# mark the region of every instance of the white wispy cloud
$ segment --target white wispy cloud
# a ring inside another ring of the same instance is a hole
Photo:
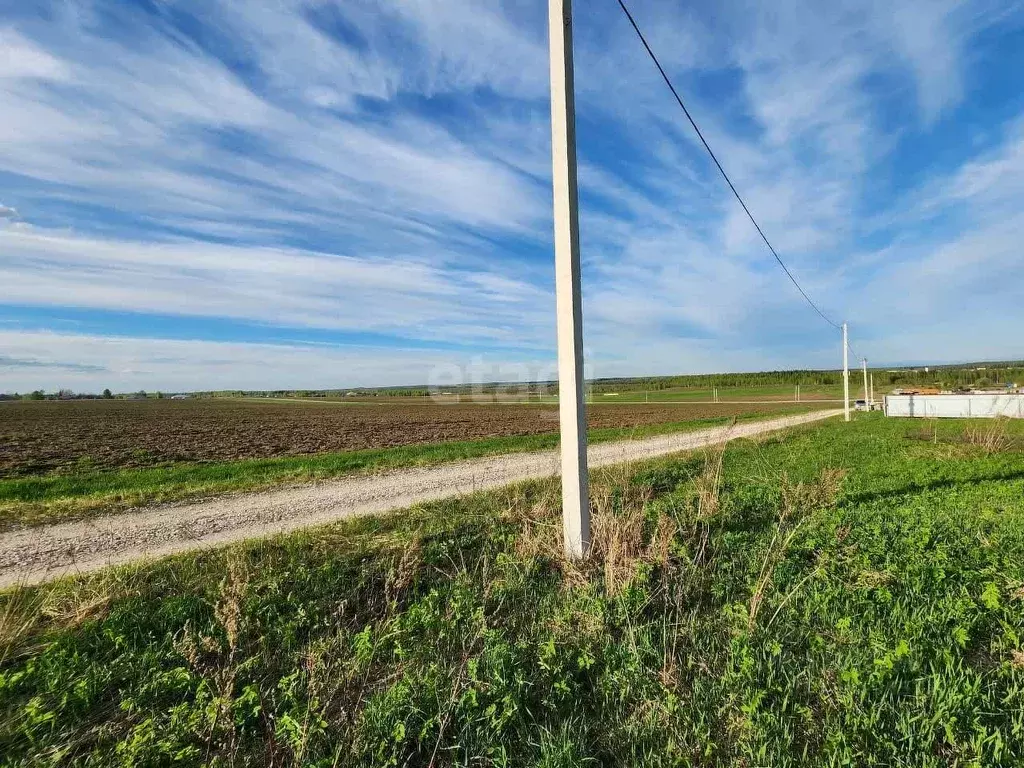
[[[203,389],[336,388],[379,386],[382,381],[399,385],[435,384],[445,386],[482,381],[528,381],[554,378],[555,372],[550,358],[508,357],[398,348],[385,350],[355,346],[342,347],[305,344],[266,344],[123,337],[45,332],[16,332],[0,330],[0,346],[6,353],[0,360],[0,389],[7,392],[67,388],[83,392],[96,392],[108,387],[115,391],[156,390],[196,390],[196,381],[203,381]]]
[[[549,359],[553,351],[546,28],[543,3],[418,0],[282,0],[272,3],[172,0],[149,9],[117,7],[116,20],[96,3],[49,3],[46,14],[0,12],[0,164],[7,183],[0,220],[16,207],[28,223],[0,228],[0,275],[7,304],[218,318],[282,327],[374,332],[408,340],[514,348]],[[1012,294],[1023,145],[1016,117],[987,144],[949,156],[942,167],[904,183],[894,155],[916,137],[939,134],[971,95],[979,74],[979,40],[994,29],[1019,29],[1021,8],[993,1],[869,2],[677,5],[637,0],[635,13],[757,218],[813,297],[836,319],[863,319],[857,332],[891,359],[916,355],[921,347],[887,338],[888,324],[928,323],[941,306],[958,345],[945,348],[945,358],[973,356],[956,323],[1021,316]],[[618,373],[833,364],[832,332],[804,306],[715,172],[614,4],[577,9],[576,32],[587,345],[596,367]],[[401,379],[402,353],[364,350],[347,359],[355,374]],[[952,285],[972,287],[966,301],[951,301]],[[97,366],[104,347],[97,339],[94,358],[75,364]],[[239,344],[235,361],[256,348]],[[967,263],[980,274],[958,275]]]
[[[8,117],[0,131],[0,164],[7,171],[61,186],[63,195],[114,206],[129,200],[132,209],[157,222],[188,227],[189,218],[273,222],[286,229],[308,222],[335,229],[416,225],[423,220],[535,234],[546,211],[543,188],[502,162],[480,154],[440,126],[411,115],[369,125],[343,115],[295,105],[283,94],[294,89],[272,86],[259,94],[221,61],[161,28],[142,27],[142,40],[103,37],[77,19],[47,33],[50,50],[18,34],[19,50],[27,60],[52,61],[53,66],[14,70],[0,96],[0,107]],[[234,25],[226,28],[254,47],[258,61],[271,76],[313,76],[322,47],[342,55],[346,50],[317,31],[297,6],[274,12],[219,10]],[[327,60],[343,73],[353,69],[343,61]],[[274,56],[289,54],[293,59],[279,64]]]
[[[0,232],[0,244],[5,256],[0,273],[7,301],[24,305],[122,310],[131,312],[229,318],[276,326],[390,333],[404,338],[515,344],[524,348],[548,345],[550,294],[509,274],[446,269],[415,258],[378,259],[277,248],[260,248],[189,242],[152,243],[78,237],[35,230]],[[459,335],[451,339],[452,326],[459,326]],[[479,324],[465,323],[475,317]]]
[[[7,80],[22,79],[67,80],[68,70],[64,63],[26,39],[15,30],[9,28],[0,30],[0,78]]]

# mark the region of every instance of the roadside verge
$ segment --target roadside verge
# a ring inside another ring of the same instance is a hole
[[[0,587],[40,583],[71,574],[91,572],[110,566],[253,538],[266,537],[355,516],[377,514],[426,502],[492,489],[532,479],[557,475],[560,461],[556,450],[461,461],[438,466],[397,470],[376,475],[351,477],[308,486],[237,495],[188,504],[166,505],[131,513],[105,516],[79,522],[39,526],[0,535]],[[588,450],[592,468],[638,461],[823,420],[838,415],[842,411],[831,410],[650,438],[594,445]]]

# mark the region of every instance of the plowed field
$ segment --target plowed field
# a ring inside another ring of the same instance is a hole
[[[387,405],[239,400],[150,400],[132,401],[0,402],[0,478],[87,468],[106,469],[153,466],[174,461],[214,461],[307,454],[557,432],[557,407],[512,405],[440,405],[429,402]],[[594,405],[589,410],[590,428],[622,428],[755,413],[793,412],[794,404]]]

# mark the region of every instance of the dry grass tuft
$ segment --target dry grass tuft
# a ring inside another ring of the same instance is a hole
[[[652,515],[649,506],[653,493],[650,487],[631,482],[628,467],[600,475],[591,486],[591,546],[587,557],[579,562],[569,560],[564,556],[559,496],[555,484],[528,505],[520,494],[509,498],[506,516],[520,528],[515,547],[517,557],[525,561],[536,559],[552,564],[561,571],[567,586],[578,585],[599,577],[608,596],[619,594],[629,583],[641,565],[666,566],[671,562],[673,541],[681,534],[677,522],[662,510]],[[782,498],[778,524],[759,574],[750,606],[750,624],[752,628],[771,582],[774,567],[784,554],[796,533],[801,519],[810,511],[835,506],[846,471],[826,468],[814,482],[791,483],[784,475],[780,480]],[[698,565],[706,560],[711,523],[721,512],[723,464],[726,447],[722,444],[706,452],[703,470],[694,480],[696,513],[693,519],[693,531],[686,532],[696,540],[694,562]]]
[[[536,559],[561,565],[564,558],[560,495],[552,482],[545,487],[545,491],[538,499],[530,500],[524,495],[513,495],[508,499],[505,517],[520,528],[515,544],[515,553],[518,559],[527,561]]]
[[[870,570],[862,570],[858,575],[856,582],[856,586],[863,588],[872,589],[887,585],[893,581],[893,574],[888,571]]]
[[[562,528],[560,495],[556,486],[529,505],[509,504],[507,516],[520,527],[515,546],[516,558],[526,561],[538,559],[560,569],[566,587],[579,586],[596,578],[602,579],[607,595],[617,595],[631,579],[640,564],[663,565],[670,561],[671,545],[678,528],[668,515],[661,513],[652,519],[646,507],[653,495],[652,488],[629,481],[628,470],[602,473],[591,485],[591,544],[587,555],[581,562],[565,557]]]
[[[401,556],[393,569],[388,575],[386,582],[386,593],[390,602],[395,602],[411,585],[422,562],[422,535],[418,532],[404,547]]]
[[[248,575],[245,562],[239,557],[232,557],[228,563],[228,571],[220,586],[221,594],[214,611],[216,620],[224,630],[228,645],[228,654],[233,655],[238,646],[239,631],[242,615],[242,605],[248,585]]]
[[[653,494],[648,486],[626,485],[621,487],[603,487],[594,496],[592,506],[592,541],[588,560],[602,569],[606,594],[617,595],[633,576],[639,564],[664,565],[668,562],[672,540],[677,532],[676,524],[663,513],[650,521],[645,507]]]
[[[695,543],[694,564],[699,566],[707,562],[707,551],[710,535],[710,522],[719,515],[721,508],[721,491],[723,463],[727,444],[723,443],[712,448],[706,453],[703,470],[694,480],[696,495]]]
[[[845,469],[827,468],[822,471],[817,480],[805,483],[801,481],[793,485],[784,474],[780,484],[782,496],[781,518],[785,520],[805,515],[816,510],[833,508],[837,502],[842,483],[848,473]]]
[[[47,591],[39,611],[60,626],[70,629],[92,620],[100,620],[106,617],[113,602],[138,593],[122,579],[121,575],[116,572],[108,577],[69,581],[65,587]]]
[[[227,653],[222,656],[221,662],[213,673],[213,683],[217,692],[216,707],[206,744],[206,762],[210,762],[211,755],[217,750],[233,757],[237,750],[237,734],[232,710],[238,667],[236,663],[239,641],[244,619],[243,604],[249,586],[249,576],[246,563],[241,557],[234,556],[229,559],[227,573],[220,586],[220,597],[214,611],[215,618],[224,631],[227,642]]]
[[[704,468],[694,481],[695,489],[697,493],[698,519],[702,521],[708,521],[717,516],[720,509],[720,498],[723,462],[726,447],[724,443],[719,446],[709,450],[705,458]]]
[[[214,608],[214,619],[224,633],[223,638],[198,632],[188,623],[174,640],[174,648],[194,672],[206,678],[215,694],[211,712],[212,718],[206,737],[204,764],[212,763],[215,755],[226,756],[232,765],[239,746],[233,711],[238,665],[236,661],[241,645],[240,641],[245,627],[244,604],[250,581],[246,562],[241,555],[231,555],[227,563],[227,571],[219,586],[219,595]]]
[[[0,667],[4,664],[32,631],[38,621],[41,601],[36,590],[32,590],[19,585],[8,594],[4,596],[2,609],[0,609]]]
[[[1009,418],[996,418],[984,425],[970,425],[963,432],[963,442],[977,447],[987,454],[992,454],[1007,451],[1013,447],[1014,441],[1008,430]]]

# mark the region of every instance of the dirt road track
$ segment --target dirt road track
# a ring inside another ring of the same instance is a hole
[[[317,484],[221,498],[186,504],[160,506],[86,521],[37,527],[0,535],[0,587],[46,582],[64,575],[89,572],[113,565],[252,538],[263,537],[350,517],[385,512],[427,502],[558,474],[558,453],[550,452],[497,456],[429,467],[396,470],[381,474],[350,477]],[[591,446],[589,454],[592,467],[632,462],[812,422],[838,415],[842,411],[832,410],[651,438]]]

